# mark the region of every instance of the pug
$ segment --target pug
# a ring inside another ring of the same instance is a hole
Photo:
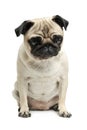
[[[22,44],[19,49],[18,57],[17,62],[17,80],[15,83],[15,88],[13,92],[13,95],[17,101],[19,108],[18,115],[21,117],[31,117],[30,110],[54,110],[62,117],[71,117],[71,115],[67,110],[65,104],[66,93],[68,84],[68,62],[67,57],[63,49],[63,43],[64,33],[63,29],[65,29],[66,30],[69,23],[69,22],[60,16],[58,15],[57,15],[50,18],[43,18],[35,19],[30,21],[30,20],[25,21],[17,28],[15,30],[16,35],[19,36],[22,34],[24,35],[24,40]]]

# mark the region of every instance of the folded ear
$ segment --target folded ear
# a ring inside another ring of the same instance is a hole
[[[55,22],[62,28],[64,27],[65,29],[66,30],[69,23],[69,22],[60,16],[58,15],[55,16],[51,19]]]
[[[15,29],[15,32],[17,36],[20,36],[20,34],[24,34],[23,35],[35,24],[33,22],[29,21],[24,21],[20,26]]]

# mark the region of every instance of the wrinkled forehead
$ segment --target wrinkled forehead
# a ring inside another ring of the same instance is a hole
[[[60,26],[51,20],[52,19],[46,18],[42,18],[44,19],[38,19],[32,20],[34,23],[33,27],[27,32],[28,37],[29,36],[35,34],[40,35],[44,35],[42,36],[46,37],[51,34],[55,33],[61,35],[63,35],[63,31]]]

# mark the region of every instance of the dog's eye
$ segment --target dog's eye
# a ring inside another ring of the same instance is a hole
[[[61,44],[63,39],[64,38],[60,35],[53,35],[52,41],[57,44]]]
[[[39,37],[32,37],[32,38],[28,40],[28,42],[31,46],[40,45],[42,41],[42,38],[38,36]]]

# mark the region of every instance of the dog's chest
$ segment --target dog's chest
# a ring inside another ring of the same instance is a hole
[[[29,77],[28,88],[28,92],[29,96],[37,100],[46,101],[47,101],[56,96],[57,94],[58,96],[58,84],[60,80],[62,69],[60,65],[61,64],[54,63],[56,64],[51,65],[53,66],[50,65],[44,69],[43,70],[41,69],[37,71],[38,70],[30,69],[29,71],[30,79]]]

